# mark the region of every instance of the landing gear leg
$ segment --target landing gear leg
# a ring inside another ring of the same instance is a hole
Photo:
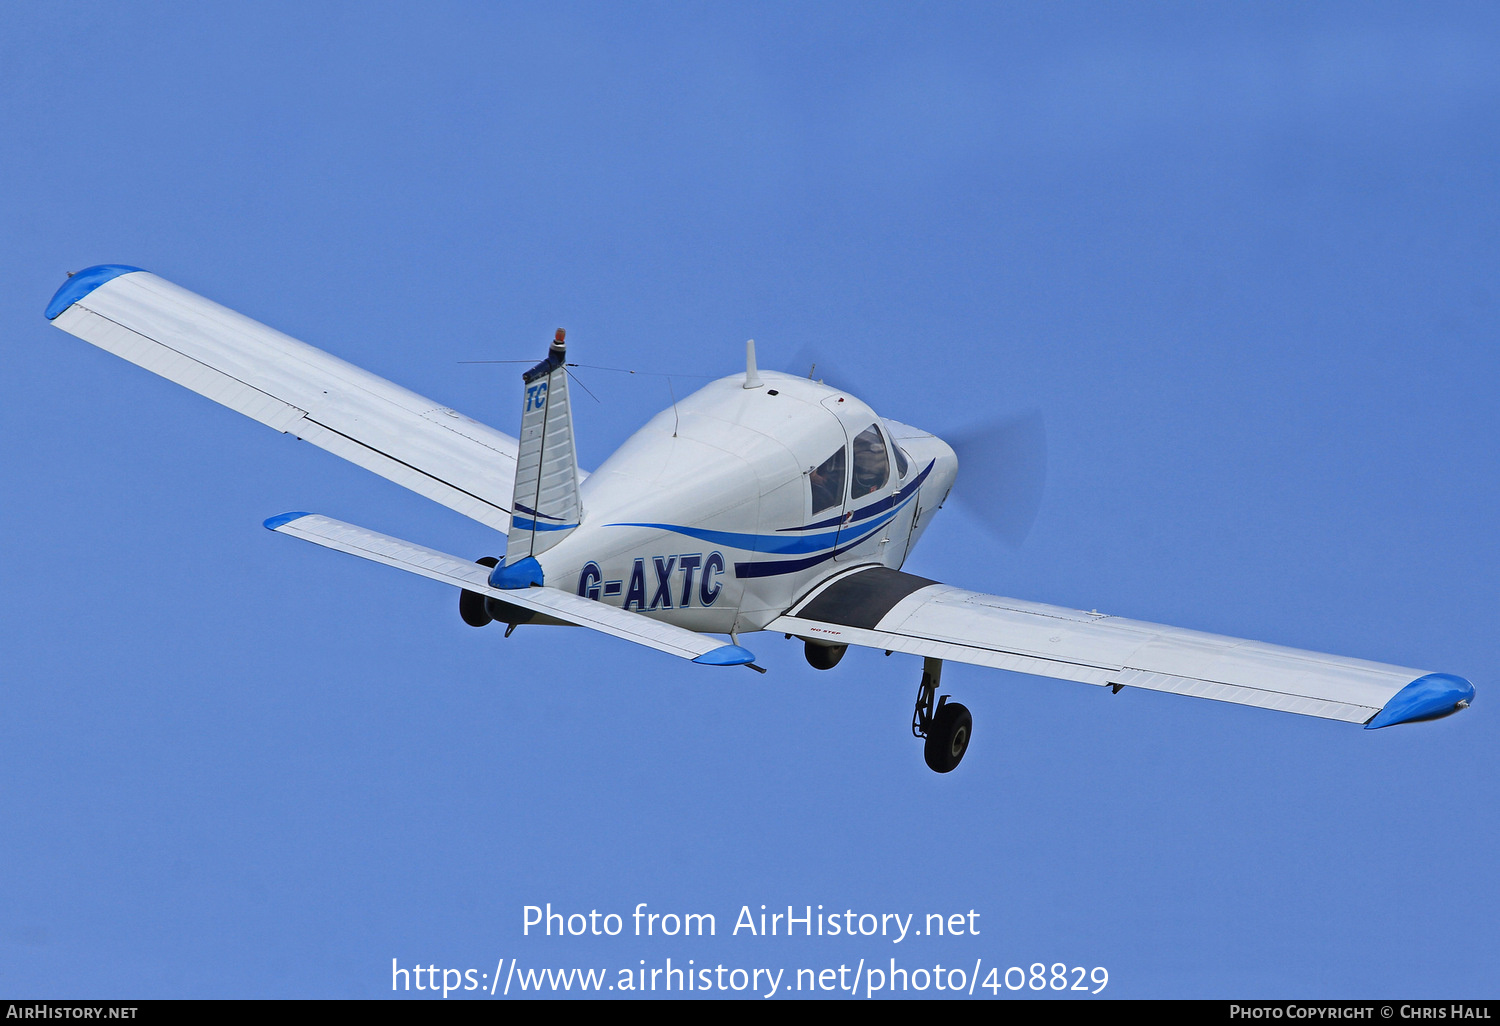
[[[967,708],[958,703],[948,703],[948,696],[937,697],[943,660],[929,657],[924,660],[923,674],[913,712],[912,731],[914,736],[925,739],[924,758],[930,769],[944,774],[956,768],[966,752],[972,732],[972,717]]]
[[[913,736],[920,739],[926,738],[933,719],[936,693],[941,681],[942,659],[928,657],[924,659],[923,672],[913,714],[912,725]]]

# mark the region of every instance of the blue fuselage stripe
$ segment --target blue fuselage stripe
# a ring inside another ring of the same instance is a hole
[[[850,523],[865,519],[869,522],[819,534],[796,537],[717,531],[664,523],[619,523],[605,526],[640,527],[670,531],[712,544],[772,555],[792,555],[813,554],[801,559],[735,563],[735,573],[738,578],[773,576],[796,572],[821,563],[853,548],[894,519],[903,507],[916,496],[921,485],[936,463],[932,460],[922,473],[904,488],[854,513]],[[805,530],[836,525],[843,520],[842,515],[833,520],[786,530]]]
[[[903,502],[918,490],[935,465],[933,459],[915,479],[902,488],[898,489],[889,496],[854,512],[851,518],[851,523],[866,519]],[[836,526],[843,520],[843,513],[834,517],[805,526],[779,529],[782,532],[806,531]]]
[[[811,553],[830,548],[841,542],[839,530],[829,531],[821,534],[796,537],[717,531],[664,523],[619,523],[605,526],[640,527],[670,531],[712,544],[738,548],[746,551],[785,555]],[[900,511],[898,506],[872,522],[860,526],[861,537],[884,525]],[[845,528],[843,541],[849,541],[850,529]]]

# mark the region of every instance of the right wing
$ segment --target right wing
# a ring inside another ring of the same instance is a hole
[[[57,327],[269,426],[308,441],[502,532],[508,531],[517,449],[516,439],[138,268],[103,264],[75,274],[57,291],[46,313]]]
[[[489,585],[489,568],[441,552],[320,515],[294,511],[265,521],[266,528],[504,601],[543,616],[572,625],[583,626],[683,658],[710,665],[752,665],[754,657],[748,650],[638,613],[551,588],[541,587],[502,589]]]
[[[862,567],[827,581],[764,628],[831,644],[851,644],[958,661],[1096,685],[1140,687],[1376,726],[1446,715],[1472,702],[1474,685],[1460,677],[1296,649],[968,591],[883,567]]]

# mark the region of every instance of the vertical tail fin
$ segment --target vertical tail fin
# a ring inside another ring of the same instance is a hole
[[[546,360],[524,373],[525,395],[516,470],[512,524],[507,540],[505,566],[510,566],[549,549],[579,525],[582,514],[565,356],[564,330],[558,329]]]

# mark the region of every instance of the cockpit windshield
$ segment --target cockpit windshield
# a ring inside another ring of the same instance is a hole
[[[883,488],[889,479],[889,461],[885,441],[878,427],[873,424],[853,440],[853,481],[850,494],[851,499],[857,499]]]

